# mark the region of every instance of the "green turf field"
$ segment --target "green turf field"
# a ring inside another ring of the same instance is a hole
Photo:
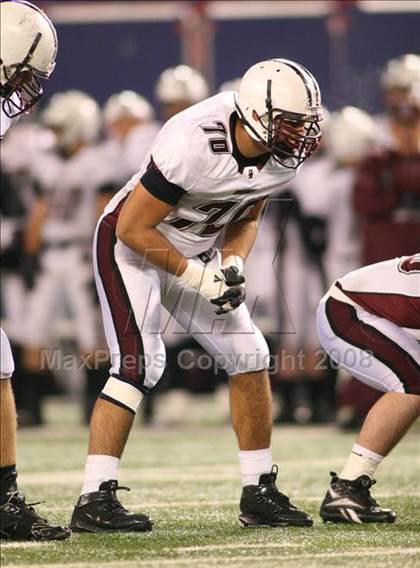
[[[149,534],[75,535],[68,541],[56,544],[20,543],[1,543],[1,566],[46,566],[79,568],[92,567],[129,568],[140,567],[255,568],[281,567],[394,567],[409,568],[420,567],[420,428],[413,430],[382,466],[374,494],[382,504],[396,509],[399,521],[393,526],[323,525],[316,513],[327,486],[330,470],[339,469],[352,444],[353,435],[337,433],[332,427],[278,428],[274,431],[273,453],[279,466],[280,488],[315,517],[315,527],[305,529],[245,529],[236,521],[240,491],[235,440],[229,427],[190,425],[180,430],[168,429],[152,430],[135,426],[123,462],[120,483],[131,487],[131,493],[121,492],[121,500],[132,509],[145,511],[153,516],[156,528]],[[65,422],[37,430],[19,431],[19,455],[20,487],[26,492],[29,502],[46,499],[38,510],[56,521],[67,522],[80,487],[87,439],[87,430],[78,426],[68,412],[55,411]]]

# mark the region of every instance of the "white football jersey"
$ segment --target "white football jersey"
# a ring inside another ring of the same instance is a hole
[[[369,312],[381,317],[388,319],[397,325],[405,328],[419,339],[420,321],[420,253],[411,256],[396,258],[364,267],[354,271],[339,279],[336,284],[343,294],[352,302],[361,306]]]
[[[34,179],[39,185],[42,196],[47,199],[49,208],[47,218],[43,226],[43,242],[50,244],[74,241],[75,242],[87,241],[91,239],[96,221],[96,191],[101,182],[103,171],[101,167],[102,160],[95,147],[88,147],[81,150],[71,158],[65,159],[55,152],[46,152],[35,161],[31,172]]]
[[[288,169],[280,165],[268,154],[264,157],[249,159],[243,157],[238,151],[234,133],[237,118],[233,92],[225,92],[214,96],[174,116],[163,126],[139,171],[111,201],[105,209],[106,214],[113,212],[119,204],[140,181],[153,196],[174,206],[173,210],[157,227],[185,257],[192,257],[209,249],[228,222],[246,217],[255,204],[275,193],[296,175],[296,170]]]

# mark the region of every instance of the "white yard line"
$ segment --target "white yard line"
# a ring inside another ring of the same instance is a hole
[[[210,545],[194,546],[184,547],[180,547],[176,548],[176,552],[184,553],[206,551],[228,550],[251,549],[260,549],[283,548],[298,548],[302,546],[301,544],[293,543],[282,542],[280,543],[242,544],[232,544]]]
[[[12,568],[15,566],[21,568],[114,568],[132,568],[157,566],[196,565],[202,568],[204,560],[206,566],[213,565],[223,568],[225,566],[244,566],[244,562],[254,564],[258,561],[259,565],[271,561],[279,562],[279,557],[278,555],[266,555],[232,556],[225,558],[218,556],[209,556],[165,559],[157,558],[147,560],[141,559],[129,561],[93,562],[82,562],[67,564],[42,564],[8,565]],[[284,555],[280,558],[282,564],[297,560],[300,566],[304,565],[303,561],[308,561],[318,559],[330,559],[348,557],[355,557],[359,558],[372,557],[382,554],[389,556],[408,556],[420,554],[420,548],[399,548],[374,547],[355,551],[349,551]],[[197,552],[209,550],[208,546],[192,547],[177,550],[187,552]],[[221,546],[220,550],[229,549],[230,545]],[[268,544],[266,548],[276,548]],[[238,549],[246,547],[238,545]],[[176,549],[171,549],[172,554]]]

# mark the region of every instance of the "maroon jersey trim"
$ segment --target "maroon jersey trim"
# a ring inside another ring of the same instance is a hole
[[[346,296],[369,312],[380,317],[387,319],[400,327],[404,327],[414,329],[420,329],[420,297],[412,296],[402,294],[383,292],[385,293],[372,292],[351,291],[344,289],[341,283],[337,281],[336,285]]]
[[[121,274],[113,252],[117,239],[115,233],[116,220],[123,204],[123,200],[118,206],[115,211],[105,216],[99,224],[96,251],[98,271],[109,306],[120,350],[121,364],[117,378],[134,386],[143,392],[148,392],[144,386],[145,370],[143,363],[144,357],[144,349],[141,334],[136,322],[133,309]]]
[[[405,392],[412,394],[420,394],[420,366],[409,353],[376,328],[367,324],[359,319],[355,308],[347,303],[329,297],[326,303],[326,314],[330,325],[335,334],[346,342],[362,350],[372,352],[373,356],[394,372],[404,386]]]

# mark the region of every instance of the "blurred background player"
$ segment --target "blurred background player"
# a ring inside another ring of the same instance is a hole
[[[103,108],[103,121],[106,139],[99,148],[104,152],[104,162],[103,167],[109,170],[109,178],[99,190],[100,195],[99,208],[100,214],[108,202],[124,183],[130,177],[137,171],[159,130],[159,124],[155,119],[154,109],[148,100],[136,92],[127,90],[115,94],[108,98]]]
[[[385,90],[386,124],[389,137],[387,143],[380,146],[375,153],[366,157],[362,164],[355,184],[354,203],[360,223],[361,239],[361,261],[363,265],[378,262],[390,257],[396,257],[405,254],[414,254],[418,249],[418,237],[420,229],[420,56],[408,55],[389,62],[382,77],[382,84]]]
[[[57,50],[57,36],[53,25],[44,13],[28,2],[3,2],[0,7],[1,15],[0,121],[0,133],[2,138],[10,126],[13,119],[19,115],[26,112],[35,104],[42,94],[40,79],[47,79],[54,69]],[[16,412],[11,383],[11,378],[14,371],[14,362],[7,336],[1,328],[0,410],[0,534],[2,538],[38,540],[62,540],[70,537],[70,531],[64,527],[51,525],[48,521],[39,516],[33,508],[25,503],[25,495],[17,490],[16,451]]]
[[[160,110],[164,122],[169,119],[174,115],[203,100],[209,96],[209,87],[207,82],[203,75],[197,70],[184,64],[164,70],[159,77],[155,87],[155,96],[160,105]]]
[[[382,75],[381,84],[384,92],[385,116],[377,122],[377,146],[362,160],[354,183],[353,204],[356,215],[360,237],[360,265],[372,264],[388,258],[417,253],[420,230],[420,56],[408,54],[388,62]],[[370,387],[353,380],[343,390],[340,405],[346,408],[346,412],[342,414],[343,424],[355,425],[361,423],[369,409],[381,395]]]
[[[359,380],[385,393],[371,408],[364,422],[355,444],[339,476],[333,473],[330,487],[322,503],[320,513],[323,520],[338,523],[393,523],[397,516],[392,510],[381,508],[370,495],[370,489],[375,482],[373,476],[384,457],[388,455],[420,415],[420,298],[419,293],[420,253],[374,264],[349,273],[338,279],[321,301],[317,313],[317,323],[320,340],[325,349],[335,361]]]
[[[97,214],[97,189],[102,183],[105,173],[101,156],[93,145],[99,133],[101,122],[99,106],[93,98],[82,92],[74,90],[53,95],[42,116],[43,124],[55,134],[56,146],[48,152],[44,152],[32,165],[31,174],[39,189],[39,193],[28,220],[24,244],[26,256],[37,269],[33,277],[33,285],[27,302],[25,332],[26,343],[24,357],[26,379],[33,387],[32,419],[34,424],[42,424],[42,379],[45,367],[46,348],[50,346],[54,322],[58,315],[69,314],[73,327],[73,334],[83,357],[92,363],[92,369],[85,365],[87,399],[85,413],[88,420],[90,406],[96,397],[89,394],[98,379],[93,352],[97,346],[96,319],[92,288],[91,241]]]

